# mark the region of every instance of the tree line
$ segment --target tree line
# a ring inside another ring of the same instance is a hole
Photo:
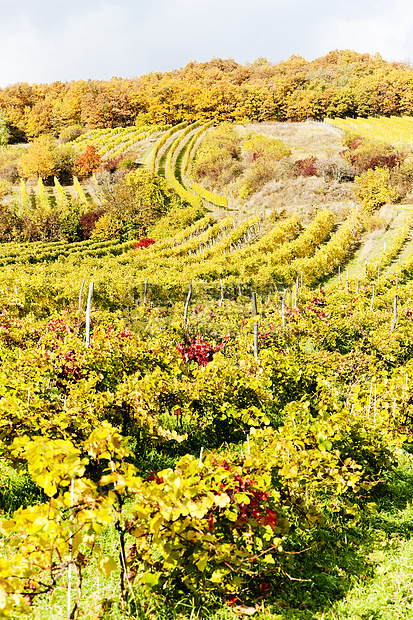
[[[294,55],[283,61],[275,64],[264,58],[242,65],[231,59],[215,58],[208,62],[190,62],[181,69],[163,73],[155,72],[138,77],[125,79],[115,77],[108,81],[96,80],[83,80],[45,84],[16,83],[0,89],[0,141],[19,142],[30,140],[44,133],[59,135],[75,125],[91,128],[130,126],[137,122],[150,122],[162,124],[211,120],[243,122],[264,121],[301,121],[310,118],[381,115],[409,115],[413,113],[413,68],[407,63],[387,62],[378,54],[372,55],[346,50],[335,50],[313,61]]]

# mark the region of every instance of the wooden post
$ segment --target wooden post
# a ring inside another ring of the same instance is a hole
[[[372,310],[374,306],[375,292],[375,286],[373,283],[373,291],[371,301],[371,310]]]
[[[188,309],[192,293],[192,283],[190,283],[187,297],[184,309],[184,327],[186,330],[188,321],[187,317],[188,313]]]
[[[361,281],[357,280],[357,288],[356,290],[358,296],[359,294],[359,288],[360,282]]]
[[[238,288],[239,296],[243,295],[242,294],[241,284],[239,280],[238,284]]]
[[[88,348],[90,344],[90,324],[91,306],[93,291],[93,282],[90,282],[89,287],[88,299],[87,303],[86,316],[86,348]]]
[[[257,361],[258,359],[258,323],[256,319],[254,322],[254,356]],[[258,316],[258,310],[257,305],[256,292],[253,292],[252,295],[253,312],[253,316],[256,317]]]
[[[67,606],[67,616],[68,620],[70,620],[71,614],[71,582],[72,564],[73,542],[72,536],[72,532],[70,532],[69,539],[69,555],[68,578]],[[71,481],[70,500],[70,508],[73,509],[74,499],[74,480],[72,477]],[[70,521],[73,521],[73,515],[71,509],[70,516]]]
[[[224,292],[222,279],[220,280],[221,292],[221,297],[219,301],[219,306],[221,307],[222,304],[224,299]]]
[[[282,301],[282,308],[281,306],[282,314],[282,328],[285,329],[285,301],[287,290],[288,289],[284,289],[284,291]]]
[[[367,415],[368,420],[370,416],[371,403],[372,397],[372,395],[373,381],[371,381],[370,391],[369,398],[368,410]]]
[[[397,294],[395,294],[394,299],[394,312],[393,319],[391,327],[391,333],[393,333],[395,329],[398,314],[397,313]]]
[[[83,290],[85,282],[85,278],[84,277],[80,288],[79,297],[79,312],[81,311],[82,307],[82,298]]]

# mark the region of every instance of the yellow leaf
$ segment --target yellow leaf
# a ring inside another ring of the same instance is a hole
[[[110,556],[105,556],[107,557],[102,558],[98,564],[98,570],[102,573],[108,578],[112,572],[118,568],[118,565],[114,558]]]

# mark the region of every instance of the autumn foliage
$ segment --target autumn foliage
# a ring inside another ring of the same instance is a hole
[[[136,119],[144,119],[145,123],[177,124],[183,121],[221,121],[249,122],[273,120],[280,121],[300,121],[312,118],[381,115],[413,115],[413,69],[409,64],[387,62],[378,55],[363,54],[348,50],[336,50],[310,62],[295,54],[277,65],[263,58],[244,66],[231,59],[215,58],[208,62],[190,62],[181,69],[164,73],[152,73],[132,79],[113,78],[109,81],[89,80],[30,85],[26,83],[10,85],[0,90],[0,113],[7,124],[10,141],[15,142],[33,139],[46,132],[58,136],[69,127],[86,127],[90,129],[109,127],[125,127],[134,125]]]
[[[77,159],[74,166],[74,171],[76,175],[80,178],[86,178],[90,176],[98,170],[101,165],[102,161],[101,157],[94,146],[88,145],[85,150]]]

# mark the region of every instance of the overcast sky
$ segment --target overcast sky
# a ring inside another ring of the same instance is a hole
[[[233,58],[239,63],[252,62],[262,55],[275,64],[297,53],[310,61],[335,49],[351,49],[358,52],[379,53],[387,60],[413,61],[413,0],[237,0],[64,0],[0,0],[0,86],[18,82],[34,83],[83,79],[109,79],[113,76],[132,77],[155,71],[166,71],[182,67],[191,60],[202,62],[214,57]]]

